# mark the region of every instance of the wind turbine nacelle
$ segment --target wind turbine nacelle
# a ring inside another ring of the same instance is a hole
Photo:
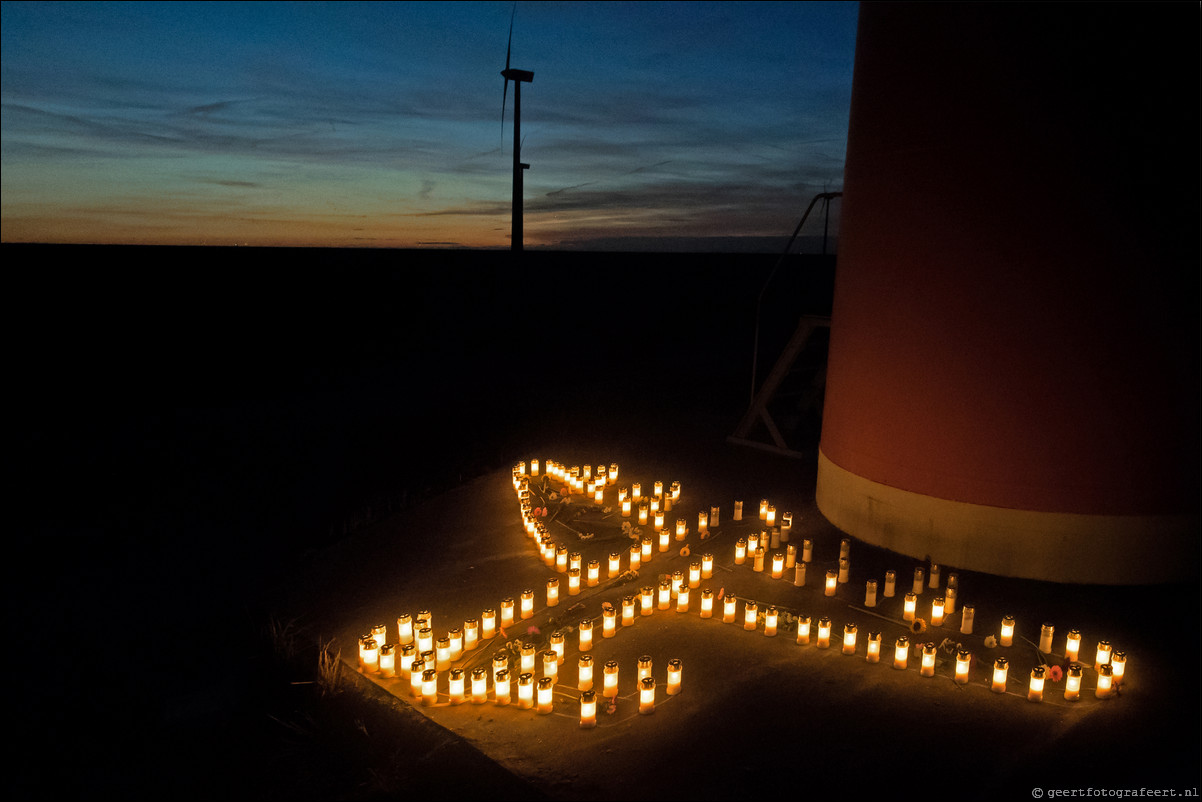
[[[507,69],[501,72],[503,77],[509,80],[525,82],[532,82],[534,73],[530,71],[514,69]]]

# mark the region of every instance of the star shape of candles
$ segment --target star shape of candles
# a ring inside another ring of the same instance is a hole
[[[594,647],[651,615],[693,615],[731,626],[731,638],[741,631],[779,639],[783,648],[831,649],[922,678],[944,678],[958,685],[979,684],[1000,695],[1065,704],[1081,702],[1087,677],[1096,701],[1117,696],[1125,680],[1126,654],[1103,639],[1095,642],[1093,665],[1081,660],[1082,636],[1075,628],[1058,640],[1054,624],[1041,623],[1037,643],[1026,639],[1013,616],[1003,616],[996,631],[976,633],[974,604],[961,603],[958,575],[935,564],[914,565],[910,586],[899,588],[897,570],[853,582],[865,592],[853,591],[851,538],[842,538],[838,556],[819,562],[811,538],[796,539],[792,512],[779,514],[770,499],[759,499],[757,518],[743,517],[743,501],[687,505],[679,481],[619,482],[618,463],[569,467],[553,461],[530,460],[513,466],[512,483],[532,555],[551,570],[544,589],[520,589],[476,618],[437,629],[430,611],[401,612],[394,626],[376,624],[359,639],[359,670],[407,689],[403,695],[426,707],[488,704],[547,715],[569,706],[582,729],[608,725],[653,713],[657,705],[681,695],[683,660],[642,655],[633,667],[595,657]],[[563,604],[565,594],[571,603],[547,634],[531,621]],[[1032,657],[1028,675],[1012,674],[1010,665]],[[1064,690],[1045,696],[1045,686],[1064,678]],[[715,565],[731,574],[715,591]],[[504,646],[488,657],[483,647],[499,637]],[[612,530],[610,538],[593,539],[603,527]],[[614,538],[628,546],[613,551]],[[746,591],[733,590],[742,578]]]

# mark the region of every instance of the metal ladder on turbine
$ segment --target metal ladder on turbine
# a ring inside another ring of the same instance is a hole
[[[767,450],[797,458],[808,456],[807,452],[789,446],[769,406],[776,402],[798,399],[791,408],[791,413],[797,415],[816,412],[820,420],[826,373],[825,335],[829,335],[830,317],[817,315],[801,315],[795,330],[762,385],[757,389],[760,314],[767,289],[814,207],[821,200],[829,216],[829,201],[842,196],[841,192],[819,194],[811,201],[784,250],[762,288],[757,302],[756,327],[753,351],[751,400],[747,410],[728,442]],[[766,442],[750,438],[758,422],[772,442]],[[794,381],[799,374],[808,377],[808,382],[800,383]]]

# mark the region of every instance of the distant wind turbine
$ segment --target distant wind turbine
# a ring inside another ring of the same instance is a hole
[[[501,74],[504,78],[502,112],[502,136],[504,131],[504,115],[509,81],[513,80],[515,87],[512,208],[511,250],[516,251],[523,251],[523,171],[530,166],[521,161],[520,153],[522,140],[520,130],[520,86],[522,82],[533,82],[533,72],[511,68],[510,63],[513,23],[513,19],[516,9],[516,2],[511,17],[505,67]]]

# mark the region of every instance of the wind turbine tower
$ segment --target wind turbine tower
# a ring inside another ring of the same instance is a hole
[[[513,81],[515,86],[512,207],[511,250],[516,251],[523,251],[523,171],[529,168],[529,164],[522,163],[520,153],[521,140],[520,125],[520,87],[522,82],[533,82],[534,72],[510,68],[510,62],[513,22],[512,14],[507,48],[506,65],[501,74],[505,79],[503,91],[502,125],[509,81]]]

